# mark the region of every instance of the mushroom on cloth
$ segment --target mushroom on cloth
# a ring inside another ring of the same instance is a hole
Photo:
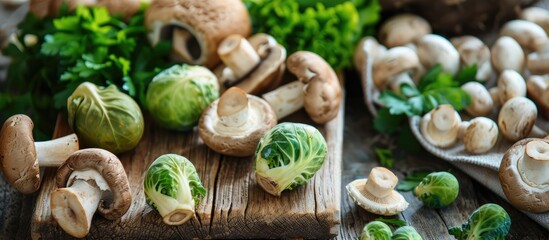
[[[549,140],[545,139],[528,138],[517,142],[506,151],[502,160],[499,170],[499,177],[503,191],[508,200],[516,207],[522,210],[530,212],[539,213],[549,211],[549,174],[546,173],[549,171]]]
[[[221,97],[212,103],[203,113],[200,119],[198,128],[200,136],[206,145],[215,151],[225,155],[242,157],[247,156],[251,156],[254,152],[260,139],[273,127],[277,124],[277,120],[276,115],[269,104],[261,98],[246,93],[241,89],[234,86],[223,93]]]
[[[356,203],[361,207],[368,211],[376,214],[388,216],[395,215],[405,210],[409,204],[400,193],[394,190],[394,189],[399,179],[388,169],[381,167],[376,167],[371,170],[367,179],[358,179],[353,181],[346,186],[349,195],[353,200]]]
[[[2,170],[7,181],[20,192],[26,194],[33,193],[39,189],[40,185],[40,166],[47,167],[59,167],[71,154],[79,149],[79,142],[77,136],[74,134],[48,141],[40,142],[35,142],[32,133],[34,125],[32,120],[27,116],[22,114],[18,114],[7,119],[0,130],[0,158],[2,165]]]
[[[498,125],[501,132],[505,138],[511,141],[517,141],[527,137],[534,129],[534,125],[537,118],[537,109],[535,104],[529,99],[525,97],[514,97],[505,103],[500,110],[498,117]]]
[[[336,74],[329,64],[321,57],[314,53],[306,51],[298,51],[289,56],[286,62],[289,71],[298,77],[298,81],[291,82],[261,96],[269,103],[275,112],[279,120],[303,107],[312,120],[317,123],[323,124],[331,120],[337,116],[342,97],[342,89]]]
[[[56,177],[56,184],[58,188],[51,193],[50,200],[52,215],[55,220],[65,232],[74,237],[83,238],[88,234],[93,216],[96,210],[107,219],[114,220],[119,218],[126,213],[130,206],[131,202],[131,194],[128,180],[123,166],[119,159],[115,155],[108,151],[96,148],[90,148],[77,151],[70,156],[58,169]]]

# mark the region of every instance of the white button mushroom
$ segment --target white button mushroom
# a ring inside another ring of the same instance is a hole
[[[467,82],[461,86],[461,89],[467,93],[470,97],[472,101],[470,105],[465,109],[470,115],[475,117],[480,116],[485,116],[490,114],[493,110],[494,102],[489,92],[483,84],[476,82]]]
[[[498,126],[494,121],[488,118],[484,117],[477,117],[467,122],[462,122],[460,129],[460,133],[459,138],[463,139],[464,146],[466,151],[473,154],[482,154],[487,152],[491,150],[495,145],[497,141],[499,134]]]
[[[388,88],[395,92],[399,93],[401,84],[406,83],[415,86],[410,74],[417,70],[420,65],[419,59],[416,53],[411,49],[407,47],[395,47],[388,50],[374,61],[373,66],[373,82],[376,87],[381,90]]]
[[[353,201],[366,210],[375,214],[388,216],[395,215],[405,210],[409,204],[400,193],[394,190],[394,189],[399,179],[388,169],[381,167],[375,167],[370,172],[368,178],[364,179],[358,179],[351,182],[346,187],[348,194],[353,200]]]
[[[541,44],[538,50],[529,54],[528,53],[527,60],[527,64],[526,62],[527,68],[531,74],[548,74],[549,72],[549,41],[544,42],[546,43]]]
[[[48,141],[40,142],[35,142],[33,138],[32,131],[34,126],[32,121],[27,115],[18,114],[7,119],[0,130],[0,158],[2,165],[2,170],[8,183],[21,193],[28,194],[32,193],[38,190],[40,186],[40,171],[39,167],[59,167],[71,154],[79,149],[79,142],[77,136],[74,134]]]
[[[502,36],[507,36],[511,37],[516,40],[525,52],[530,52],[538,50],[541,44],[545,43],[548,39],[547,35],[543,29],[538,25],[532,22],[523,20],[512,20],[503,25],[500,34]]]
[[[427,69],[431,68],[438,64],[442,66],[442,71],[455,75],[459,71],[460,61],[460,57],[458,52],[454,46],[445,38],[439,35],[432,34],[428,34],[420,38],[417,42],[417,54],[422,65]]]
[[[523,11],[519,14],[519,18],[528,21],[532,22],[538,25],[543,28],[547,35],[548,33],[549,35],[549,11],[546,9],[539,7],[531,7],[521,10]]]
[[[525,54],[519,43],[512,38],[507,36],[502,36],[494,43],[491,49],[491,60],[493,68],[499,73],[503,71],[508,69],[513,70],[517,72],[522,73],[525,63]]]
[[[534,126],[537,116],[537,109],[534,103],[529,99],[525,97],[514,97],[505,103],[500,110],[498,117],[498,125],[501,132],[505,138],[509,140],[514,142],[527,137],[531,132]]]
[[[499,177],[503,191],[508,200],[516,207],[522,210],[530,212],[539,213],[549,211],[549,173],[549,144],[549,140],[543,139],[528,138],[517,142],[505,152],[499,168]]]
[[[381,43],[386,46],[390,48],[407,44],[415,41],[425,35],[430,34],[432,30],[428,22],[420,16],[412,14],[399,14],[388,19],[383,23],[379,31],[379,38]]]
[[[539,75],[533,75],[527,78],[526,84],[527,88],[527,93],[529,98],[534,101],[541,115],[547,119],[549,119],[549,75],[537,76]]]
[[[500,106],[507,102],[511,98],[520,96],[521,97],[526,97],[526,83],[523,77],[517,72],[513,70],[504,70],[500,75],[497,82],[497,86],[488,90],[491,96],[495,106]]]
[[[469,35],[457,37],[450,39],[451,42],[459,52],[462,68],[476,64],[477,68],[475,79],[483,82],[487,81],[491,78],[493,74],[493,70],[491,64],[491,58],[490,49],[479,38]]]

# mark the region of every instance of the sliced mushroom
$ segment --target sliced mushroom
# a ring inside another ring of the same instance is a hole
[[[173,54],[176,59],[183,62],[196,65],[204,65],[209,68],[216,66],[219,61],[219,57],[217,51],[219,44],[227,37],[232,34],[237,34],[247,37],[251,30],[250,17],[242,1],[238,0],[226,0],[222,1],[208,0],[192,0],[184,1],[162,0],[156,0],[151,3],[146,12],[145,19],[145,24],[150,31],[149,38],[152,44],[155,45],[163,38],[173,38]]]
[[[454,46],[445,38],[439,35],[432,34],[428,34],[420,38],[417,42],[417,54],[422,65],[427,69],[431,68],[440,63],[443,71],[454,75],[458,72],[460,64],[460,57],[458,52]]]
[[[532,22],[538,25],[543,28],[546,34],[549,34],[549,11],[546,9],[539,7],[531,7],[523,9],[519,16],[521,19]]]
[[[269,35],[260,33],[254,35],[247,40],[239,35],[232,35],[226,38],[220,45],[218,49],[218,53],[223,63],[215,71],[220,81],[220,85],[226,87],[235,86],[242,89],[249,94],[258,95],[274,89],[280,85],[285,68],[286,51],[284,47],[277,43],[275,39]]]
[[[465,67],[475,65],[477,66],[477,70],[476,79],[484,82],[489,80],[493,74],[491,63],[491,58],[490,49],[479,38],[469,35],[465,35],[467,36],[455,37],[450,40],[459,53],[461,62],[462,68]]]
[[[375,167],[370,172],[368,178],[364,179],[358,179],[351,182],[346,187],[348,194],[353,200],[357,204],[364,209],[375,214],[388,216],[395,215],[405,210],[409,204],[400,193],[394,190],[394,189],[399,179],[388,169],[381,167]]]
[[[301,83],[292,82],[263,95],[263,97],[271,106],[275,112],[278,119],[280,119],[303,107],[314,122],[323,124],[331,120],[337,116],[342,98],[342,90],[337,76],[329,64],[321,57],[315,53],[304,51],[298,51],[288,57],[286,63],[288,70],[296,76]],[[300,100],[302,94],[303,101]],[[303,91],[296,91],[299,89]]]
[[[500,34],[502,36],[507,36],[511,37],[516,40],[525,52],[530,52],[538,50],[541,44],[545,43],[548,39],[547,35],[543,29],[538,25],[532,22],[523,20],[517,20],[512,20],[503,25]]]
[[[549,211],[549,174],[546,173],[549,171],[549,140],[545,139],[528,138],[517,142],[506,151],[503,157],[499,170],[499,177],[503,191],[508,200],[516,207],[522,210],[530,212],[539,213]]]
[[[491,60],[493,68],[499,73],[504,71],[508,69],[513,70],[517,72],[522,73],[525,63],[525,54],[523,50],[519,44],[516,40],[510,37],[506,36],[502,36],[495,42],[491,49]]]
[[[32,133],[34,125],[31,119],[25,115],[20,114],[12,116],[6,120],[0,132],[0,158],[2,165],[2,170],[7,181],[16,189],[20,192],[26,194],[33,193],[39,189],[40,185],[40,171],[39,167],[59,167],[71,154],[79,149],[78,137],[74,134],[48,141],[40,142],[35,142]]]
[[[221,97],[210,105],[203,113],[200,119],[198,128],[200,136],[206,144],[215,151],[225,155],[242,157],[247,156],[251,156],[254,152],[260,139],[273,127],[277,124],[276,114],[265,100],[255,96],[247,94],[242,90],[236,87],[232,87],[223,93]]]
[[[526,97],[526,84],[524,78],[517,72],[513,70],[504,70],[500,75],[497,82],[497,86],[488,90],[491,96],[495,106],[500,106],[506,103],[510,99],[514,97]]]
[[[81,238],[85,237],[89,232],[93,216],[96,210],[104,217],[110,220],[114,220],[119,218],[126,213],[130,206],[131,202],[131,193],[127,177],[123,166],[119,159],[113,154],[105,150],[96,148],[90,148],[77,151],[70,156],[58,169],[56,177],[56,184],[58,188],[51,193],[51,199],[50,203],[53,218],[65,232],[74,237]]]
[[[387,47],[392,48],[392,47],[401,46],[415,41],[425,35],[430,34],[432,30],[428,22],[420,16],[412,14],[400,14],[390,18],[384,22],[379,31],[379,38],[381,43]]]
[[[498,125],[501,132],[505,138],[509,140],[514,142],[522,139],[527,137],[531,132],[534,126],[537,116],[537,109],[534,103],[529,99],[525,97],[514,97],[509,100],[504,104],[500,110],[498,117]]]
[[[388,50],[382,55],[377,58],[376,59],[373,64],[373,82],[376,87],[381,90],[388,88],[395,92],[400,92],[400,88],[401,84],[406,83],[415,86],[410,74],[417,70],[420,65],[419,59],[416,53],[411,48],[405,47],[395,47]]]
[[[472,103],[465,109],[470,115],[475,117],[480,116],[484,116],[488,115],[493,111],[494,103],[493,99],[488,91],[485,86],[480,83],[476,82],[469,82],[461,86],[461,89],[467,93],[471,97]]]
[[[542,116],[547,119],[549,119],[549,75],[537,76],[539,75],[533,75],[528,78],[526,82],[527,90],[527,94],[530,99],[533,100]]]
[[[453,145],[457,142],[461,123],[461,118],[451,105],[444,104],[437,107],[423,116],[420,122],[420,131],[425,139],[430,143],[435,146],[443,148],[449,147]]]

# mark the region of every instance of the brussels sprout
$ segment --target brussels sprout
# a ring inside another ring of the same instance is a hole
[[[409,226],[404,226],[399,228],[393,233],[392,240],[422,240],[422,238],[413,227]]]
[[[133,149],[139,142],[143,134],[144,128],[144,122],[142,113],[137,103],[129,96],[121,92],[113,85],[106,88],[99,87],[89,82],[84,82],[77,87],[67,101],[68,119],[69,125],[79,138],[82,143],[88,147],[102,148],[116,154]]]
[[[424,204],[431,208],[440,208],[445,207],[449,205],[457,198],[459,191],[459,185],[458,181],[455,176],[447,172],[434,172],[427,175],[414,190],[414,195],[418,197]]]
[[[255,151],[255,165],[256,177],[261,187],[271,194],[276,196],[280,196],[281,192],[286,189],[291,190],[298,186],[305,184],[320,168],[324,162],[327,151],[327,145],[325,140],[321,133],[315,128],[309,125],[298,123],[282,123],[277,125],[268,132],[261,139]]]
[[[195,212],[195,205],[201,197],[205,195],[206,191],[201,182],[194,166],[189,160],[182,156],[175,154],[166,154],[157,158],[150,166],[146,174],[144,182],[144,191],[146,198],[146,202],[152,207],[157,210],[162,217],[164,222],[169,225],[178,225],[182,224],[191,218]]]
[[[465,223],[460,227],[453,227],[448,229],[449,233],[454,236],[458,240],[488,240],[505,239],[511,227],[511,220],[508,214],[501,206],[491,203],[483,205],[473,212]]]
[[[360,236],[360,240],[390,240],[392,235],[392,231],[388,225],[380,221],[373,221],[369,223],[364,227]]]
[[[165,128],[177,130],[188,130],[197,124],[199,118],[206,107],[219,97],[219,85],[216,77],[211,71],[204,67],[200,66],[184,65],[175,65],[170,68],[163,71],[154,77],[147,90],[146,99],[147,107],[155,121]]]

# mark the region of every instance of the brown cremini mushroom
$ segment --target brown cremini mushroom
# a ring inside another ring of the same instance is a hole
[[[146,2],[150,2],[152,0],[31,0],[30,2],[29,11],[39,18],[43,18],[49,16],[56,16],[61,8],[62,4],[67,4],[69,9],[70,10],[74,10],[78,5],[87,6],[102,6],[106,7],[111,14],[120,14],[126,18],[128,18],[132,16],[139,11],[142,3]]]
[[[400,193],[394,190],[394,189],[399,179],[388,169],[381,167],[376,167],[371,170],[367,179],[358,179],[351,182],[346,187],[348,194],[354,202],[367,211],[375,214],[388,216],[395,215],[405,210],[409,204]]]
[[[215,151],[225,155],[242,157],[251,156],[254,152],[260,139],[268,131],[277,124],[276,115],[268,103],[264,100],[258,97],[247,94],[242,90],[236,87],[232,87],[223,93],[221,97],[212,103],[203,113],[199,122],[198,129],[200,136],[206,145]]]
[[[204,65],[209,68],[214,68],[219,61],[219,57],[217,51],[219,44],[227,37],[232,34],[238,34],[246,37],[250,34],[251,28],[250,18],[245,6],[240,0],[226,0],[222,1],[210,0],[187,0],[183,1],[163,0],[156,0],[151,3],[146,12],[145,20],[145,24],[150,31],[149,38],[152,44],[156,45],[160,39],[169,38],[173,39],[173,55],[175,59],[189,64],[198,65]]]
[[[275,39],[269,35],[260,33],[251,36],[248,40],[239,35],[235,34],[229,36],[221,43],[218,49],[218,53],[223,63],[215,71],[221,86],[227,87],[234,86],[238,87],[250,94],[258,95],[272,90],[280,85],[285,68],[286,51],[284,47],[277,43]]]
[[[78,137],[74,134],[48,141],[40,142],[35,142],[32,133],[34,125],[31,119],[25,115],[20,114],[9,117],[0,131],[0,160],[2,164],[2,170],[7,181],[16,189],[20,192],[25,194],[29,194],[38,190],[40,186],[40,171],[39,167],[59,167],[71,154],[79,149]]]
[[[502,189],[505,195],[512,205],[522,210],[530,212],[539,213],[549,211],[549,174],[547,174],[549,166],[549,140],[545,139],[528,138],[517,142],[506,151],[499,168],[499,177]]]
[[[298,81],[291,82],[263,95],[263,97],[271,106],[279,119],[284,117],[303,107],[312,120],[317,123],[323,124],[331,120],[337,116],[341,102],[342,96],[342,90],[337,76],[329,64],[321,57],[314,53],[306,51],[298,51],[288,57],[286,64],[288,70],[298,78]]]
[[[50,205],[53,217],[62,229],[73,237],[82,238],[88,234],[91,225],[91,221],[96,210],[104,217],[110,220],[114,220],[119,218],[126,213],[130,206],[131,202],[131,193],[127,177],[123,166],[119,159],[113,154],[105,150],[96,148],[90,148],[77,151],[70,156],[65,163],[59,167],[56,177],[56,184],[58,188],[51,193]]]
[[[514,97],[505,103],[500,110],[498,117],[498,125],[501,132],[505,138],[511,141],[517,141],[527,137],[532,132],[537,116],[537,109],[535,104],[529,99],[525,97]]]

